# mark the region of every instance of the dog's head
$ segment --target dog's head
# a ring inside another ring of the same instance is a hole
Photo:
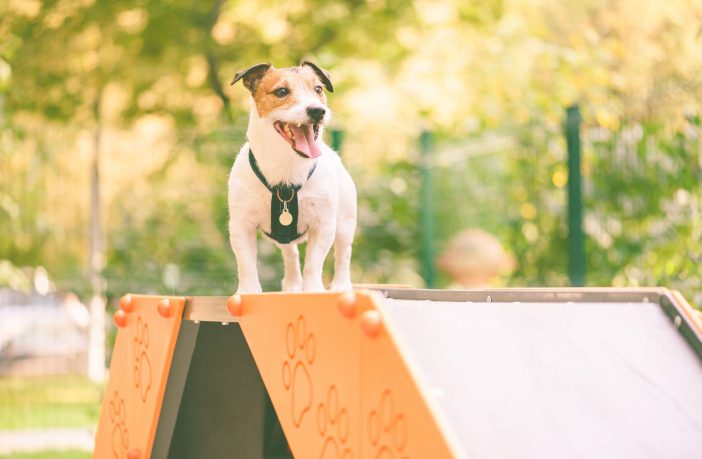
[[[333,86],[328,72],[306,60],[296,67],[278,69],[269,64],[258,64],[235,74],[231,85],[242,79],[246,88],[250,91],[260,118],[271,123],[280,136],[289,144],[296,153],[304,157],[315,158],[322,154],[316,142],[320,134],[321,128],[331,120],[331,112],[327,105],[325,89],[333,93]]]

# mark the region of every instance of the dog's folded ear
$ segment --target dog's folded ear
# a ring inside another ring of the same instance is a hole
[[[240,80],[243,79],[244,86],[252,92],[254,91],[258,82],[272,65],[269,63],[261,63],[240,71],[235,74],[230,84],[233,85]]]
[[[324,85],[327,90],[331,93],[333,93],[334,89],[331,81],[331,77],[328,71],[318,66],[312,62],[308,61],[303,61],[299,66],[309,66],[318,76]]]

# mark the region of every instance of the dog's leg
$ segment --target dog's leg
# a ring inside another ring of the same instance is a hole
[[[230,224],[230,243],[236,258],[238,275],[239,283],[238,281],[237,293],[258,293],[262,291],[257,270],[257,256],[256,233],[255,229],[238,227],[238,225]]]
[[[352,290],[352,286],[350,274],[350,265],[352,250],[352,243],[355,230],[355,221],[351,220],[344,225],[340,222],[334,243],[334,276],[329,290],[336,291],[347,291]]]
[[[286,292],[300,292],[302,287],[302,276],[300,267],[298,245],[293,243],[287,244],[277,244],[282,253],[284,264],[284,276],[282,282],[282,290]]]
[[[352,290],[352,286],[350,272],[350,265],[352,250],[352,245],[356,228],[357,220],[357,200],[355,186],[350,176],[347,171],[343,170],[339,176],[340,204],[337,216],[336,233],[334,245],[334,276],[330,288],[334,291],[347,291]]]
[[[330,249],[334,239],[334,224],[324,228],[319,228],[314,231],[310,230],[306,250],[302,288],[303,291],[325,291],[322,279],[322,274],[324,261]]]

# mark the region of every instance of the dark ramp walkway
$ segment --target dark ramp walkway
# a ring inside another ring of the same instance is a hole
[[[534,297],[531,302],[461,302],[461,293],[454,292],[432,297],[416,291],[389,295],[415,299],[388,299],[382,302],[382,310],[409,364],[414,367],[444,425],[470,458],[702,458],[702,365],[698,356],[679,331],[682,320],[673,314],[671,321],[661,304],[650,302],[559,302],[553,298],[541,303]],[[476,294],[466,294],[464,299],[474,299]]]

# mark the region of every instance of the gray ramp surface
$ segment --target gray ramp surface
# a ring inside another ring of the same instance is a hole
[[[390,326],[428,390],[432,402],[468,458],[702,458],[702,364],[658,305],[649,303],[469,303],[386,299],[382,306]]]

